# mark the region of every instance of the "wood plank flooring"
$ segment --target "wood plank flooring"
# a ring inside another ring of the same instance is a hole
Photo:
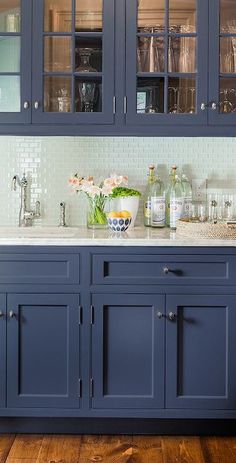
[[[0,435],[0,463],[94,463],[98,462],[107,463],[236,463],[236,437],[228,437],[224,438],[216,437],[170,437],[148,436],[96,436],[56,435]]]

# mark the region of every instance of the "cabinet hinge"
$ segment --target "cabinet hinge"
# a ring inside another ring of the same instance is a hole
[[[90,398],[93,398],[94,394],[94,382],[93,378],[90,378]]]
[[[114,95],[113,100],[113,114],[116,114],[116,98]]]
[[[94,323],[94,307],[95,306],[91,305],[90,310],[90,322],[92,326]]]
[[[79,324],[81,325],[83,321],[83,310],[82,306],[79,306]]]
[[[127,98],[125,95],[124,100],[124,114],[127,114]]]
[[[78,397],[81,398],[82,396],[82,381],[80,378],[78,381]]]

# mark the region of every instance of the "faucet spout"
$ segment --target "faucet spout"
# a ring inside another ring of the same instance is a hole
[[[27,192],[28,182],[25,173],[24,173],[22,177],[22,179],[20,179],[18,175],[14,175],[13,179],[12,180],[12,187],[13,191],[17,191],[17,184],[20,188],[21,194],[20,200],[19,221],[19,227],[33,226],[32,225],[32,223],[33,219],[38,218],[41,216],[40,207],[40,203],[41,202],[37,201],[35,207],[35,211],[29,210],[27,210]]]

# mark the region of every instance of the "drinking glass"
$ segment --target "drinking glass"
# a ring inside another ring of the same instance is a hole
[[[207,221],[207,208],[205,203],[203,203],[198,205],[198,218],[200,222],[204,222]]]
[[[169,87],[169,90],[173,92],[174,101],[173,106],[170,107],[169,112],[169,113],[174,114],[182,113],[183,112],[179,104],[180,92],[181,88],[179,87]]]
[[[228,29],[230,34],[236,34],[236,19],[235,21],[234,19],[227,22]],[[234,67],[232,72],[236,73],[236,37],[232,37],[232,43],[234,58]]]
[[[220,108],[220,112],[223,113],[229,113],[233,112],[233,105],[229,100],[228,96],[229,94],[229,90],[227,89],[225,89],[220,92],[221,97]]]
[[[188,101],[188,94],[190,93],[191,100],[190,105],[187,109],[186,112],[190,114],[195,114],[196,110],[195,109],[195,95],[196,91],[195,87],[191,87],[186,89],[186,96],[187,96],[186,100]]]
[[[233,219],[232,218],[233,212],[233,195],[228,194],[224,194],[222,198],[223,204],[223,215],[224,219],[229,220]]]

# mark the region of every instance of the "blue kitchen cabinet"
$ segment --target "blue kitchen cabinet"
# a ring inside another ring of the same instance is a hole
[[[5,407],[6,405],[6,295],[4,294],[0,294],[0,407]]]
[[[64,4],[56,1],[50,3],[42,0],[35,2],[33,13],[34,20],[33,25],[33,32],[35,39],[33,45],[33,86],[32,90],[33,100],[33,109],[32,120],[34,124],[52,124],[77,125],[110,124],[114,123],[114,25],[115,21],[114,0],[98,0],[90,12],[87,2],[79,1],[68,1]]]
[[[0,134],[71,135],[196,136],[234,136],[236,116],[236,16],[234,2],[215,0],[148,0],[140,2],[136,0],[98,0],[89,11],[87,2],[76,0],[65,2],[66,7],[56,0],[50,3],[45,0],[18,0],[18,7],[0,11]]]
[[[120,416],[122,416],[122,409],[151,409],[164,408],[164,343],[165,337],[164,306],[165,296],[143,294],[139,295],[133,294],[123,294],[119,292],[112,294],[93,294],[92,299],[92,357],[92,409],[119,409]]]
[[[35,294],[8,294],[7,300],[7,406],[15,408],[23,407],[36,408],[80,408],[80,317],[79,296],[67,294]]]
[[[31,25],[32,3],[30,0],[18,0],[7,5],[8,2],[4,2],[0,9],[0,124],[4,124],[3,131],[6,124],[31,124],[31,46],[32,32]]]
[[[230,295],[192,295],[168,295],[166,301],[167,318],[166,325],[166,407],[173,409],[199,409],[203,410],[224,409],[236,410],[236,372],[235,359],[236,341],[235,337],[236,317],[236,296]]]

